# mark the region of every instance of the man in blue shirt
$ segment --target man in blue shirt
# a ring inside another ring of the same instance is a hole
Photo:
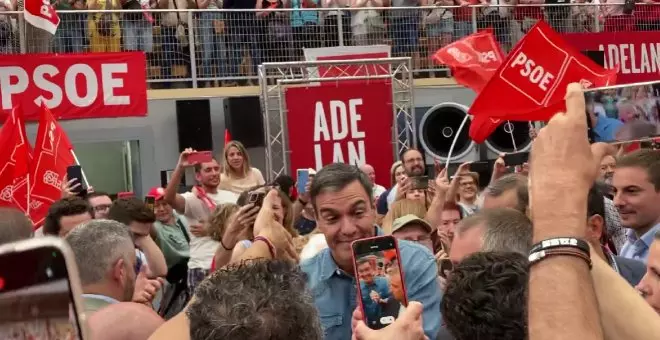
[[[588,110],[590,116],[592,129],[594,133],[594,142],[610,142],[616,140],[616,134],[619,130],[624,124],[623,122],[618,119],[610,118],[606,116],[605,112],[602,107],[598,110],[591,104]]]
[[[627,154],[619,159],[612,180],[614,195],[613,201],[619,213],[622,226],[629,229],[627,233],[627,240],[621,250],[620,256],[627,258],[640,260],[646,262],[651,244],[655,234],[660,228],[660,211],[658,207],[660,203],[660,152],[646,149]]]
[[[382,304],[386,303],[391,295],[388,281],[385,277],[376,275],[377,273],[371,261],[367,256],[357,260],[357,270],[360,282],[362,297],[362,304],[365,310],[367,324],[372,328],[382,328],[375,326],[380,326],[379,320],[382,313]]]
[[[308,275],[308,285],[313,295],[320,317],[326,340],[345,340],[351,338],[351,316],[357,305],[357,283],[355,279],[351,243],[356,240],[371,237],[382,234],[379,228],[374,226],[376,214],[372,194],[371,182],[364,173],[354,166],[340,163],[334,163],[326,166],[317,173],[310,189],[310,196],[319,230],[324,234],[329,247],[301,264],[302,270]],[[430,339],[435,339],[440,328],[441,317],[439,305],[442,297],[438,280],[437,266],[433,255],[427,248],[411,242],[399,241],[399,249],[408,297],[408,301],[417,301],[424,305],[423,320],[425,334]]]

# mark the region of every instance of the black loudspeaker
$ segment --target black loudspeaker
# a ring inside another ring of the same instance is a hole
[[[470,119],[468,119],[461,130],[459,131],[461,125],[467,114],[468,108],[463,105],[449,102],[436,105],[427,110],[423,115],[419,122],[418,129],[418,138],[420,146],[424,149],[425,153],[435,159],[446,159],[449,154],[450,146],[458,133],[458,138],[456,143],[452,152],[452,159],[459,159],[474,148],[474,144],[469,137]]]
[[[213,150],[213,144],[211,128],[212,128],[210,110],[210,104],[209,100],[176,100],[176,110],[177,128],[179,143],[179,153],[186,148],[192,148],[201,151]]]
[[[605,67],[605,52],[603,51],[594,50],[590,50],[588,51],[581,51],[582,53],[588,57],[593,61],[599,65],[603,67]]]
[[[498,153],[509,153],[522,150],[528,147],[531,142],[529,122],[521,122],[505,121],[499,125],[486,141],[487,147],[492,151]]]
[[[232,139],[241,142],[246,148],[255,147],[261,147],[265,146],[263,121],[260,100],[259,96],[253,96],[249,97],[238,97],[226,98],[224,101],[224,109],[225,127],[228,129]]]

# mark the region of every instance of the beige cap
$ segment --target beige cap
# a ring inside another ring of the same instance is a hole
[[[428,232],[432,232],[432,227],[427,221],[412,214],[409,214],[398,218],[393,222],[392,227],[392,233],[393,233],[402,228],[408,225],[413,223],[418,224],[425,228]]]

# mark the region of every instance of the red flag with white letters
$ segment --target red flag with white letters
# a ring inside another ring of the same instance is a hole
[[[5,207],[14,207],[26,212],[28,204],[27,195],[21,196],[21,190],[16,190],[17,186],[21,184],[27,180],[29,171],[29,164],[31,156],[31,148],[25,130],[23,111],[18,105],[12,111],[11,117],[5,122],[0,133],[0,145],[7,146],[0,148],[0,164],[2,164],[0,171],[0,206]]]
[[[30,216],[35,226],[40,226],[44,219],[51,204],[61,198],[61,186],[67,171],[67,167],[76,163],[71,152],[73,148],[66,134],[47,107],[42,106],[33,159],[30,169],[30,180],[31,184],[30,193],[31,207]]]
[[[546,22],[539,21],[518,43],[474,101],[468,112],[476,117],[482,116],[505,120],[528,121],[547,121],[556,113],[565,110],[564,98],[567,85],[574,82],[581,83],[585,89],[616,84],[616,70],[607,70],[567,44]]]
[[[60,19],[54,7],[50,3],[50,1],[40,0],[24,0],[24,16],[26,21],[33,26],[44,30],[54,35],[60,23]]]

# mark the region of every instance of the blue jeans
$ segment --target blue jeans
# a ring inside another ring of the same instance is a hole
[[[216,33],[214,23],[216,21],[222,20],[222,13],[218,12],[203,12],[199,14],[198,22],[198,26],[200,38],[202,53],[200,76],[204,78],[213,77],[215,75],[219,77],[223,77],[227,76],[227,51],[225,43],[225,37],[224,33]],[[217,67],[217,73],[213,72],[215,67]]]
[[[84,21],[76,21],[77,18],[72,17],[62,21],[56,32],[54,39],[54,51],[57,53],[79,53],[83,52],[85,45],[85,38]]]
[[[235,17],[231,17],[226,21],[228,24],[228,46],[230,57],[228,72],[228,76],[235,77],[240,77],[239,69],[243,56],[243,51],[250,49],[254,75],[258,74],[257,68],[262,62],[262,53],[261,49],[263,44],[265,31],[263,20],[255,18],[255,15],[247,15],[243,13],[238,13],[239,15]],[[246,23],[253,23],[247,27]]]
[[[393,49],[392,51],[394,56],[401,56],[399,55],[412,56],[413,52],[417,51],[419,31],[419,18],[415,16],[403,16],[401,17],[392,17],[390,27],[393,43]]]
[[[128,20],[123,20],[122,25],[124,44],[124,49],[128,51],[137,51],[152,52],[153,48],[153,27],[151,23],[143,18],[134,21]]]

